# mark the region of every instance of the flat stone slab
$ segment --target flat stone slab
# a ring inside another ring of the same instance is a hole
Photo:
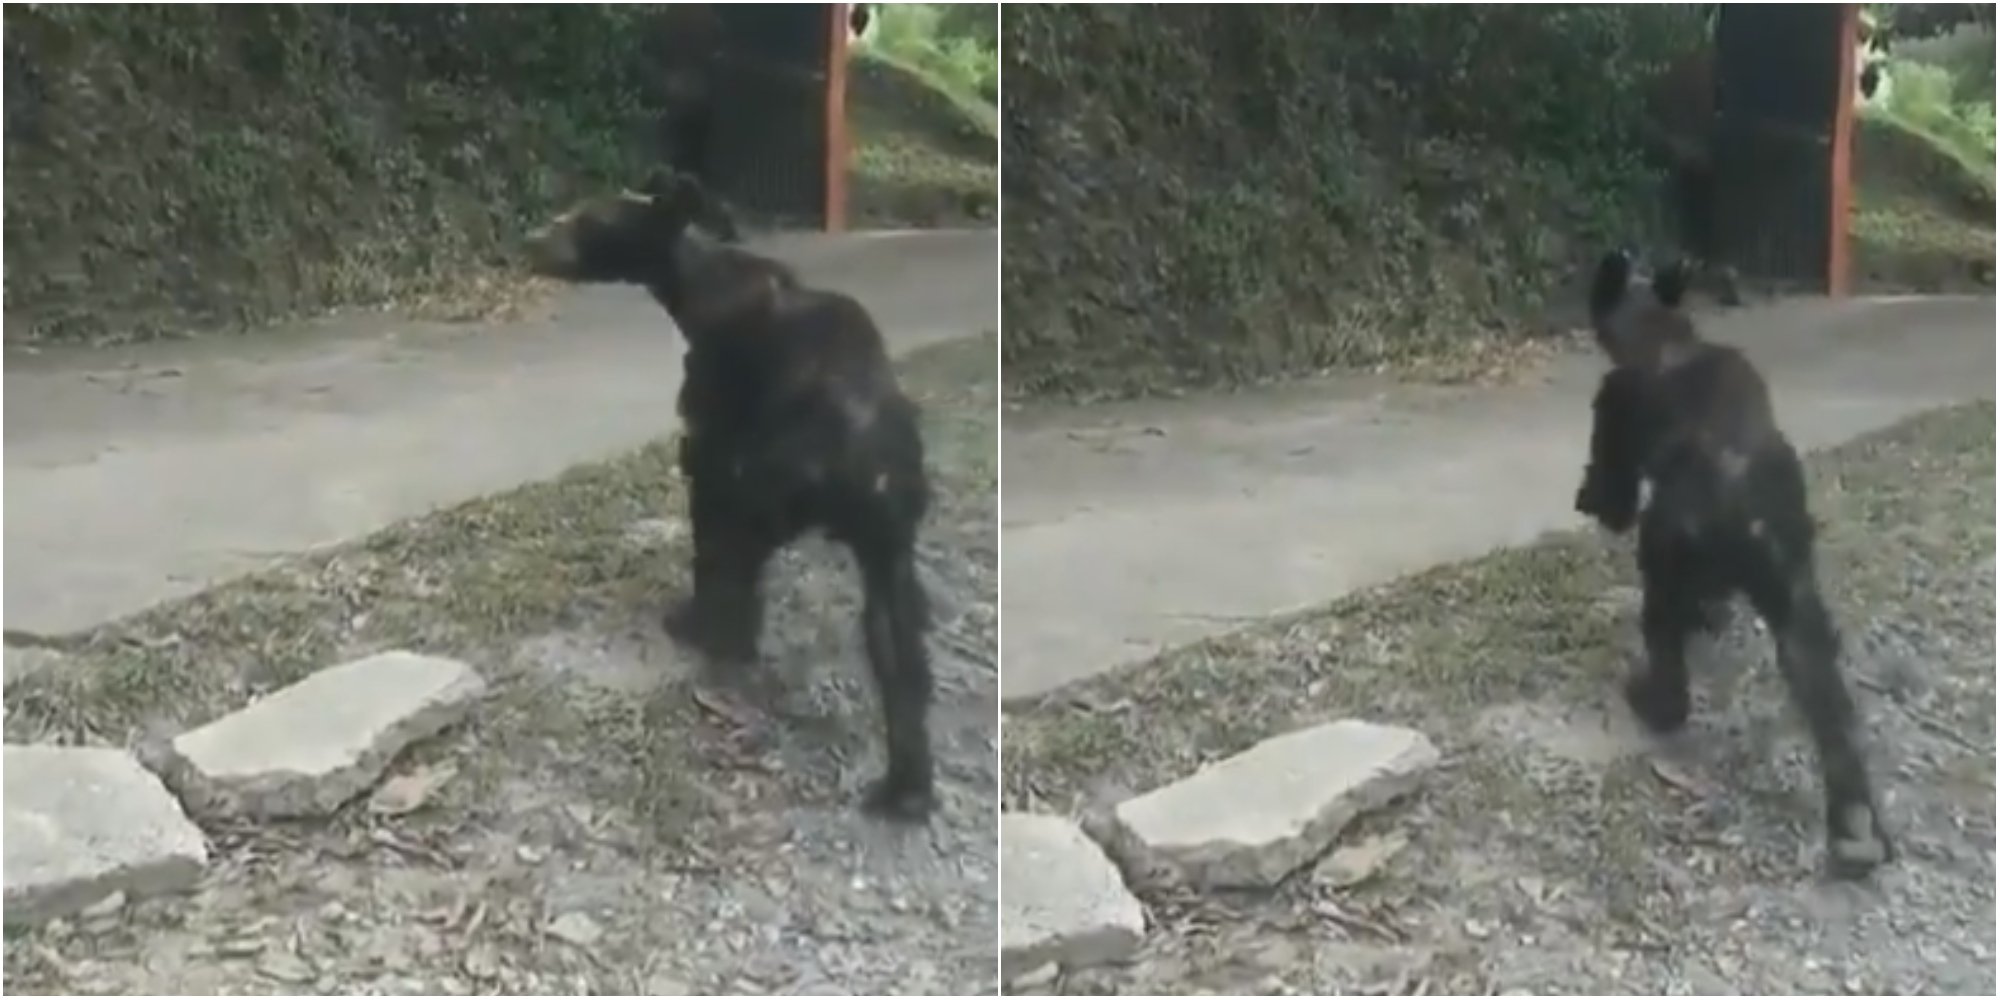
[[[115,894],[137,896],[178,891],[195,885],[207,858],[204,833],[187,819],[175,797],[131,754],[118,749],[18,745],[4,746],[4,911],[8,926],[27,925],[78,912]]]
[[[1135,862],[1149,867],[1164,864],[1190,884],[1214,888],[1269,888],[1326,851],[1349,821],[1414,789],[1423,774],[1439,761],[1439,753],[1426,736],[1413,730],[1356,720],[1341,720],[1276,736],[1181,780],[1121,803],[1115,810],[1118,849],[1141,852]]]
[[[461,720],[485,690],[485,681],[471,667],[459,661],[393,650],[328,668],[173,740],[165,771],[186,805],[196,814],[253,817],[297,817],[327,815],[371,786],[404,748]]]
[[[1068,970],[1120,960],[1136,951],[1144,933],[1144,911],[1104,852],[1075,824],[1060,817],[1027,813],[1004,813],[1000,825],[1003,882],[1001,923],[1003,980],[1010,981],[1051,964]]]

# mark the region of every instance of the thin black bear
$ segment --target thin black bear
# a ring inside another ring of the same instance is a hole
[[[1859,878],[1893,859],[1894,848],[1883,826],[1858,738],[1855,706],[1838,664],[1841,642],[1815,578],[1812,522],[1802,461],[1778,427],[1765,381],[1740,350],[1703,340],[1681,305],[1687,275],[1679,264],[1659,270],[1648,288],[1635,284],[1630,255],[1612,252],[1599,261],[1588,303],[1596,339],[1612,363],[1596,394],[1589,461],[1574,507],[1617,533],[1638,525],[1646,667],[1627,681],[1626,699],[1641,720],[1658,733],[1678,730],[1690,716],[1690,691],[1683,646],[1703,622],[1706,608],[1745,594],[1776,639],[1778,665],[1816,745],[1824,785],[1829,870],[1839,878]],[[1651,488],[1642,510],[1641,483]]]
[[[664,618],[669,633],[720,663],[740,666],[755,659],[763,615],[761,571],[778,549],[809,531],[820,530],[851,549],[860,568],[866,598],[861,627],[885,714],[888,766],[865,800],[869,812],[898,820],[922,820],[935,807],[933,765],[926,725],[933,685],[926,644],[930,606],[914,566],[917,535],[931,501],[917,408],[898,386],[880,331],[865,308],[845,294],[807,287],[783,264],[689,230],[700,225],[734,240],[727,214],[694,180],[680,176],[654,176],[643,190],[585,202],[529,239],[530,268],[543,275],[573,282],[611,282],[643,285],[671,315],[686,340],[685,375],[677,406],[684,421],[679,465],[689,481],[694,546],[693,593],[673,605]]]

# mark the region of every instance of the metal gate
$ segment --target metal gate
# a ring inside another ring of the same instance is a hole
[[[722,32],[720,58],[715,67],[714,126],[707,166],[710,183],[739,210],[773,225],[839,229],[844,225],[846,152],[845,119],[846,4],[730,4],[713,6]]]
[[[1716,113],[1713,143],[1715,174],[1714,231],[1721,257],[1745,274],[1787,287],[1844,295],[1848,282],[1847,240],[1856,4],[1723,4],[1716,28]]]

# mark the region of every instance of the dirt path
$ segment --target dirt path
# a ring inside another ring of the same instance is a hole
[[[1004,433],[1007,572],[1002,599],[1009,625],[1003,668],[1003,698],[1028,697],[1265,616],[1299,610],[1442,563],[1471,558],[1574,523],[1568,505],[1586,445],[1588,404],[1604,365],[1594,348],[1558,353],[1514,385],[1438,387],[1349,375],[1239,394],[1078,407],[1033,406],[1008,414]],[[1705,333],[1744,348],[1769,376],[1781,417],[1804,448],[1829,447],[1923,411],[1993,396],[1994,300],[1966,298],[1783,300],[1703,316]]]
[[[550,478],[577,464],[606,461],[674,429],[682,343],[644,290],[620,286],[558,287],[528,315],[501,322],[421,322],[393,313],[352,312],[239,337],[222,336],[103,349],[8,347],[4,368],[8,629],[62,636],[194,594],[304,551],[347,542],[429,511]],[[796,266],[808,282],[850,293],[869,305],[896,355],[979,333],[993,321],[997,235],[989,230],[770,235],[748,245]]]
[[[1344,842],[1403,843],[1351,887],[1329,869],[1300,873],[1274,893],[1208,898],[1157,886],[1141,889],[1154,929],[1130,966],[1088,971],[1053,984],[1062,993],[1500,992],[1590,995],[1709,993],[1990,994],[1994,986],[1994,405],[1988,401],[1917,418],[1812,460],[1816,510],[1826,528],[1822,575],[1839,619],[1902,860],[1865,886],[1826,884],[1819,876],[1821,827],[1816,770],[1749,614],[1698,660],[1696,725],[1688,738],[1660,747],[1639,736],[1616,701],[1617,680],[1636,651],[1636,597],[1628,547],[1579,530],[1358,593],[1328,608],[1266,622],[1053,693],[1008,714],[1003,776],[1006,806],[1090,814],[1286,729],[1352,714],[1416,727],[1436,738],[1448,760],[1411,802],[1363,820]]]
[[[480,667],[496,690],[469,725],[419,747],[393,771],[436,781],[420,808],[390,817],[356,802],[331,822],[209,831],[218,857],[194,896],[147,901],[8,940],[10,992],[355,994],[990,993],[994,987],[996,729],[995,344],[991,335],[918,351],[904,366],[926,409],[940,496],[923,554],[940,607],[934,737],[940,764],[942,811],[928,829],[896,829],[866,821],[855,807],[862,784],[880,767],[879,722],[855,628],[859,597],[846,556],[818,542],[786,554],[773,569],[765,672],[734,692],[694,686],[687,658],[658,637],[661,602],[687,584],[682,500],[665,445],[387,530],[352,546],[244,580],[104,630],[75,652],[86,664],[9,687],[7,739],[119,742],[176,732],[334,660],[394,645],[459,656]]]

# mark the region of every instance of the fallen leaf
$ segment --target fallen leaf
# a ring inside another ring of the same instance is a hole
[[[215,952],[222,957],[235,958],[243,958],[258,955],[266,949],[267,942],[253,935],[244,934],[218,942],[214,945]]]
[[[302,983],[310,981],[316,973],[312,967],[301,959],[291,954],[281,952],[266,956],[257,963],[258,972],[268,978],[285,983]]]
[[[1316,874],[1320,882],[1336,889],[1344,889],[1360,884],[1373,876],[1391,859],[1408,845],[1408,837],[1399,832],[1363,839],[1353,844],[1337,848],[1321,863]]]
[[[758,718],[752,710],[739,704],[727,696],[696,689],[693,695],[695,703],[701,708],[727,721],[738,728],[751,729]]]
[[[370,813],[385,816],[398,816],[408,814],[423,806],[430,797],[456,774],[456,764],[446,763],[434,767],[419,765],[410,771],[387,780],[371,795],[368,805]]]
[[[1670,786],[1692,794],[1698,794],[1702,787],[1700,780],[1686,771],[1683,767],[1671,761],[1655,756],[1650,761],[1651,768],[1656,777]]]
[[[595,920],[580,912],[569,912],[558,917],[548,925],[547,932],[550,936],[582,948],[588,948],[602,937],[602,929]]]

